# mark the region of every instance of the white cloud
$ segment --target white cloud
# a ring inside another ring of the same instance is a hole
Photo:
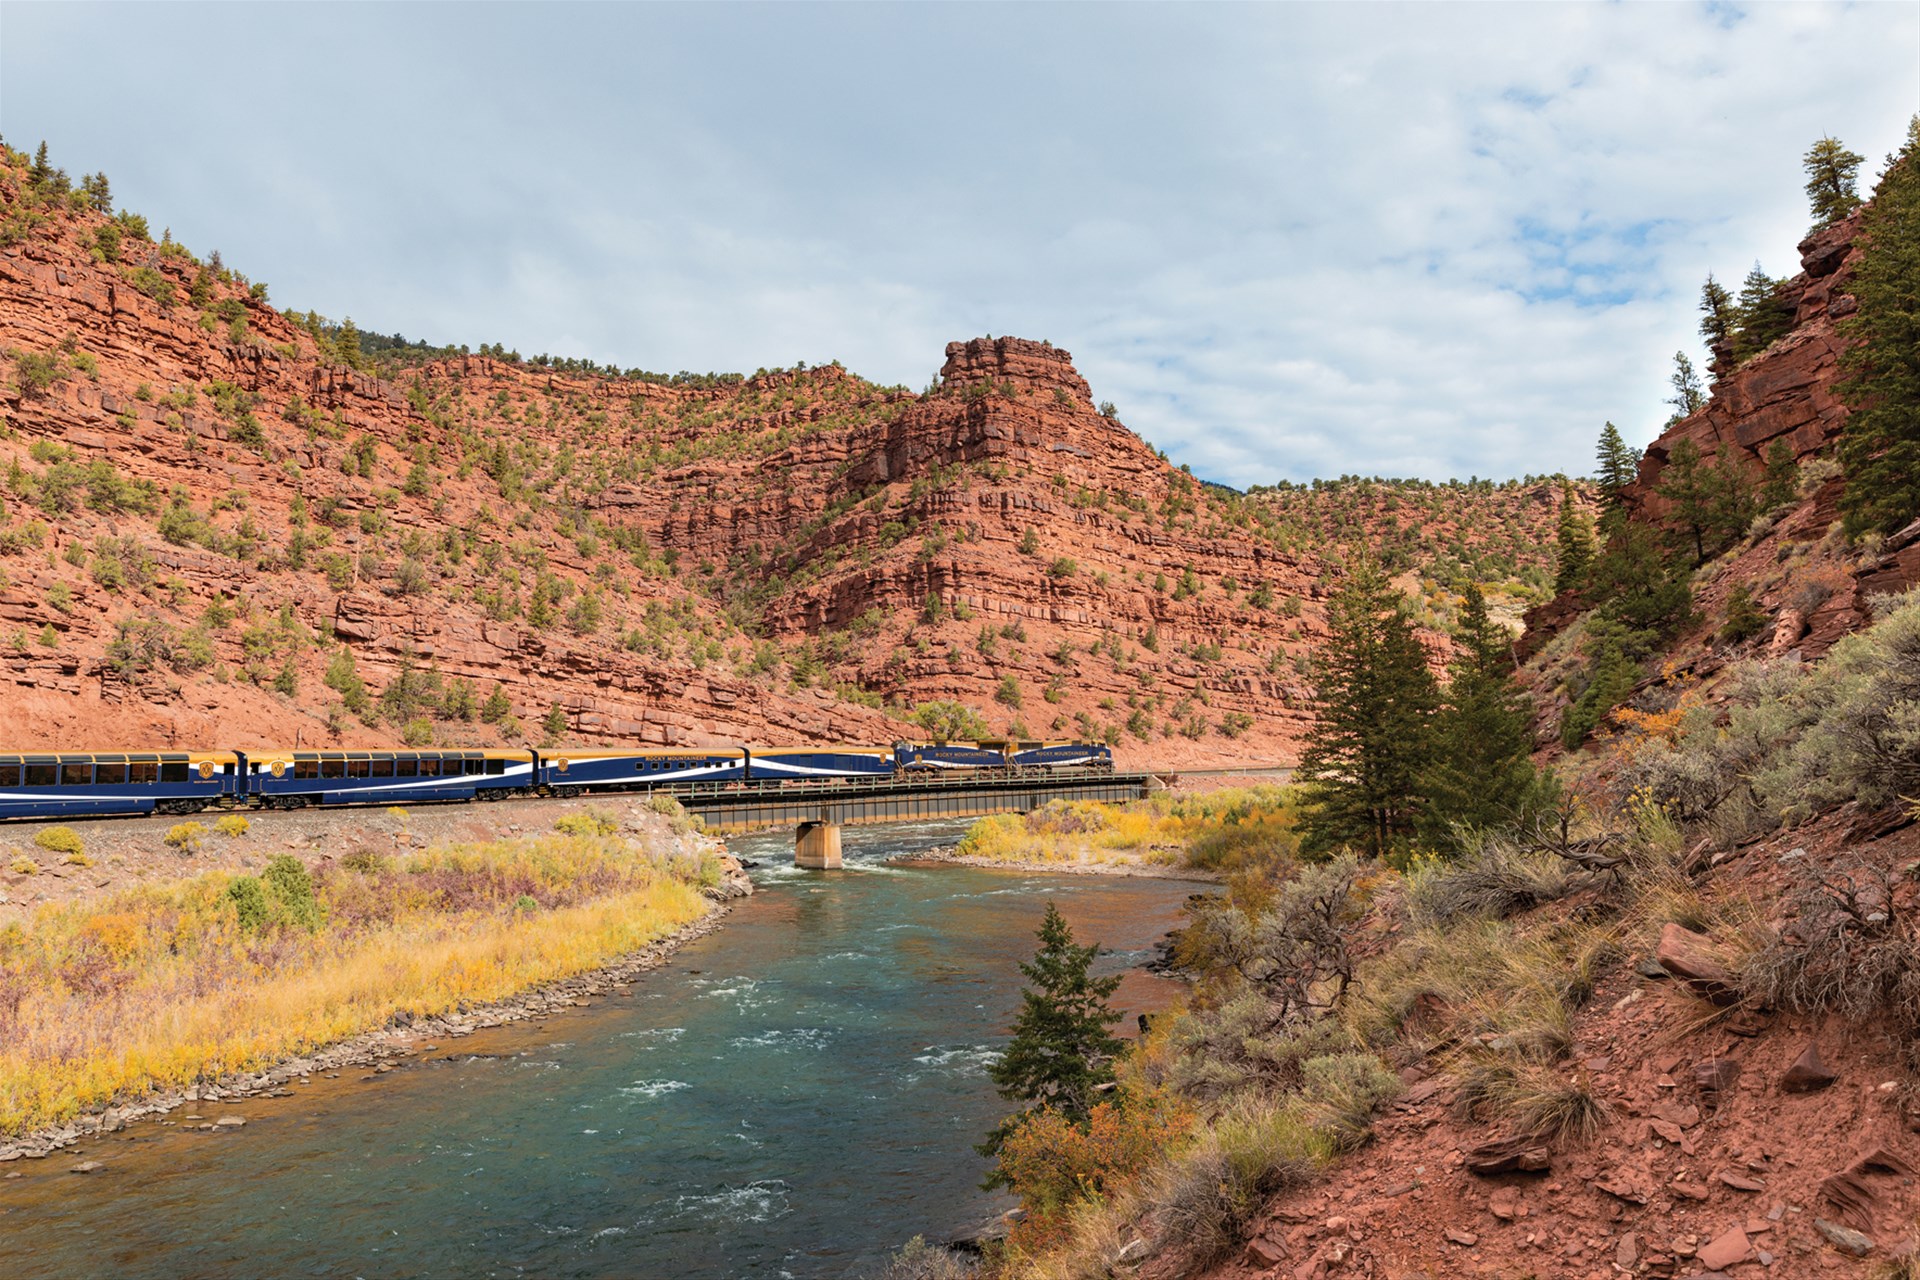
[[[46,136],[70,169],[106,168],[122,201],[274,285],[275,300],[434,340],[492,341],[660,369],[738,368],[835,358],[880,381],[924,385],[948,340],[990,331],[1052,339],[1141,433],[1202,474],[1239,484],[1347,472],[1466,476],[1584,469],[1603,419],[1642,439],[1658,427],[1672,350],[1694,349],[1695,291],[1707,270],[1736,281],[1755,258],[1784,274],[1806,219],[1797,160],[1811,140],[1831,132],[1879,163],[1920,101],[1920,11],[1910,5],[1551,5],[1042,6],[167,8],[7,7],[0,68],[0,123],[15,146]]]

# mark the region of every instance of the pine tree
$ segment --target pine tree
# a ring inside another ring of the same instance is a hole
[[[1711,512],[1713,491],[1709,470],[1703,462],[1701,452],[1693,440],[1684,437],[1673,446],[1656,492],[1672,505],[1672,514],[1691,543],[1695,565],[1706,560],[1706,534],[1712,522]]]
[[[1904,148],[1892,158],[1862,219],[1859,242],[1864,249],[1850,285],[1859,309],[1839,327],[1852,344],[1840,359],[1849,378],[1839,387],[1852,411],[1843,429],[1839,450],[1846,480],[1840,505],[1849,534],[1897,530],[1920,514],[1920,115],[1913,117]]]
[[[1315,662],[1318,691],[1317,721],[1311,730],[1295,777],[1306,789],[1308,807],[1302,818],[1303,850],[1321,856],[1346,845],[1381,858],[1401,851],[1423,809],[1419,780],[1430,759],[1430,720],[1438,699],[1437,687],[1400,597],[1377,566],[1362,561],[1328,607],[1330,633]]]
[[[55,171],[50,162],[48,145],[43,139],[37,147],[29,174],[29,180],[36,186],[46,185]]]
[[[512,710],[511,703],[502,685],[496,683],[492,691],[482,705],[480,711],[480,717],[485,723],[497,724],[510,715]]]
[[[1730,342],[1736,321],[1736,314],[1732,295],[1709,273],[1702,287],[1700,310],[1702,314],[1700,333],[1718,363],[1722,348]]]
[[[1864,158],[1848,149],[1836,139],[1824,137],[1810,148],[1803,158],[1803,166],[1808,176],[1806,187],[1816,230],[1842,220],[1862,203],[1856,189],[1857,171]]]
[[[1675,392],[1666,402],[1674,408],[1675,412],[1669,420],[1669,426],[1699,411],[1705,405],[1705,396],[1698,376],[1684,351],[1676,351],[1674,357],[1675,369],[1669,380]]]
[[[1760,507],[1769,510],[1785,505],[1795,500],[1798,495],[1798,467],[1794,451],[1784,438],[1777,438],[1769,444],[1764,457],[1764,471],[1760,499]]]
[[[1595,561],[1590,576],[1590,594],[1599,612],[1654,640],[1676,634],[1693,617],[1688,568],[1662,546],[1653,528],[1636,521],[1627,521],[1611,535]]]
[[[1628,446],[1616,426],[1609,421],[1604,426],[1598,442],[1596,458],[1596,479],[1603,511],[1603,526],[1609,527],[1625,514],[1625,496],[1637,479],[1641,452]]]
[[[1795,310],[1782,299],[1780,289],[1781,282],[1772,280],[1757,261],[1743,282],[1735,307],[1737,326],[1733,341],[1734,360],[1737,364],[1762,351],[1792,329]]]
[[[1522,820],[1542,802],[1546,793],[1531,760],[1531,702],[1513,681],[1512,637],[1489,617],[1483,593],[1476,584],[1469,584],[1456,641],[1458,648],[1440,710],[1435,717],[1432,756],[1422,783],[1429,806],[1422,823],[1429,840],[1441,847],[1452,842],[1457,828],[1489,829]]]
[[[1563,484],[1557,531],[1557,566],[1554,587],[1556,595],[1579,590],[1584,586],[1594,553],[1593,536],[1586,517],[1578,508],[1571,484]]]
[[[110,182],[103,171],[82,177],[81,190],[92,207],[98,212],[111,215],[113,212]]]
[[[1749,473],[1740,459],[1737,447],[1730,442],[1722,442],[1707,477],[1707,516],[1709,529],[1713,536],[1713,549],[1716,554],[1745,534],[1757,512],[1755,492]]]
[[[1022,991],[1023,1008],[1015,1020],[1011,1041],[989,1072],[1002,1098],[1056,1110],[1076,1123],[1085,1121],[1094,1104],[1098,1087],[1114,1079],[1112,1061],[1124,1046],[1108,1029],[1122,1017],[1106,1003],[1121,982],[1118,974],[1095,979],[1088,970],[1100,951],[1100,944],[1076,945],[1069,924],[1050,901],[1037,936],[1040,944],[1032,960],[1018,965],[1031,987]],[[1020,1114],[1005,1119],[978,1149],[983,1155],[994,1155]]]
[[[570,727],[566,710],[561,704],[556,703],[551,706],[543,726],[545,735],[543,745],[551,747],[560,743],[566,736]]]

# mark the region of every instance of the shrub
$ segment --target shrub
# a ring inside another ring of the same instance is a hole
[[[75,851],[65,855],[62,860],[64,864],[81,867],[89,867],[93,865],[95,860],[83,851]]]
[[[200,823],[192,820],[173,825],[164,838],[165,844],[187,854],[197,852],[207,829]]]
[[[1555,1145],[1582,1144],[1593,1139],[1612,1118],[1612,1110],[1581,1076],[1565,1075],[1545,1064],[1529,1063],[1518,1066],[1503,1085],[1499,1102],[1502,1110],[1513,1118],[1523,1134]]]
[[[53,826],[37,832],[34,837],[34,844],[40,848],[53,853],[72,854],[84,854],[84,843],[81,837],[68,826]]]
[[[224,837],[235,838],[247,834],[250,828],[249,819],[239,814],[226,814],[217,819],[214,824],[214,830]]]
[[[228,886],[227,896],[234,906],[240,928],[247,933],[257,932],[267,925],[271,916],[271,909],[263,886],[260,880],[252,876],[243,875],[235,878]]]
[[[1548,853],[1523,852],[1506,838],[1492,837],[1482,839],[1476,851],[1457,863],[1428,858],[1417,859],[1406,879],[1407,904],[1416,925],[1444,926],[1466,918],[1502,919],[1564,896],[1575,884],[1575,874],[1566,862]]]
[[[1788,895],[1789,924],[1744,959],[1740,970],[1743,989],[1754,998],[1797,1012],[1836,1012],[1853,1021],[1885,1023],[1905,1041],[1920,1033],[1920,927],[1897,902],[1894,874],[1859,860],[1848,860],[1823,873],[1809,868],[1798,873]]]
[[[917,1234],[889,1259],[887,1266],[879,1273],[877,1280],[967,1280],[975,1274],[972,1268],[950,1249],[929,1243]]]
[[[619,830],[620,823],[615,815],[603,809],[590,808],[583,811],[566,814],[556,821],[555,828],[565,834],[580,837],[589,837],[611,835]],[[674,800],[671,796],[660,796],[656,799]],[[679,801],[673,800],[677,807]]]
[[[1156,1179],[1149,1198],[1159,1207],[1159,1242],[1183,1249],[1198,1264],[1212,1263],[1240,1245],[1253,1214],[1276,1192],[1309,1184],[1335,1155],[1332,1143],[1285,1107],[1269,1101],[1248,1100],[1220,1115],[1195,1146],[1167,1164]]]
[[[663,792],[657,792],[650,795],[647,802],[648,810],[668,818],[670,827],[677,835],[700,829],[702,821],[696,816],[688,813],[677,797]]]
[[[1364,1144],[1371,1134],[1371,1118],[1378,1106],[1399,1096],[1404,1083],[1372,1053],[1352,1052],[1311,1057],[1302,1064],[1301,1106],[1303,1119],[1337,1151],[1350,1151]]]
[[[1754,599],[1750,587],[1745,583],[1739,583],[1730,591],[1719,632],[1721,640],[1731,644],[1741,643],[1757,635],[1766,628],[1769,618]]]
[[[1078,1200],[1111,1196],[1128,1186],[1184,1140],[1194,1123],[1194,1114],[1178,1102],[1161,1095],[1134,1095],[1094,1105],[1083,1125],[1048,1107],[1021,1115],[1010,1127],[998,1152],[998,1174],[1034,1218],[1053,1219]]]
[[[322,913],[315,896],[312,876],[304,864],[292,855],[280,854],[269,860],[262,877],[278,910],[277,914],[288,923],[309,931],[317,930],[322,922]]]

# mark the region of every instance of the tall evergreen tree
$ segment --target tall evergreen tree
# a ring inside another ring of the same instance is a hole
[[[1039,946],[1032,961],[1019,964],[1020,973],[1033,985],[1022,992],[1023,1006],[1014,1024],[1011,1042],[989,1072],[1002,1098],[1056,1110],[1075,1122],[1084,1122],[1095,1103],[1097,1088],[1114,1079],[1112,1061],[1124,1046],[1109,1030],[1122,1017],[1106,1003],[1120,983],[1120,975],[1092,978],[1089,967],[1100,952],[1100,944],[1077,945],[1067,921],[1050,901],[1038,933]],[[995,1155],[1020,1114],[1005,1119],[977,1149],[984,1155]]]
[[[1587,519],[1576,503],[1571,483],[1563,483],[1558,519],[1556,551],[1557,564],[1554,588],[1556,595],[1581,589],[1585,584],[1594,553],[1593,537]]]
[[[1734,302],[1730,293],[1710,272],[1702,287],[1700,310],[1702,314],[1700,333],[1717,362],[1720,349],[1731,340],[1736,321]]]
[[[1770,510],[1793,501],[1798,497],[1798,464],[1793,449],[1784,438],[1776,438],[1769,445],[1764,456],[1764,470],[1760,500],[1761,508]]]
[[[96,211],[111,215],[113,211],[110,181],[103,172],[97,172],[82,178],[81,190]]]
[[[1772,280],[1757,261],[1743,282],[1736,304],[1737,327],[1733,341],[1735,362],[1739,363],[1762,351],[1792,329],[1795,310],[1782,299],[1780,288],[1782,282]]]
[[[1690,360],[1683,350],[1674,354],[1675,369],[1669,380],[1675,393],[1666,401],[1675,411],[1668,423],[1669,426],[1699,411],[1705,405],[1705,395],[1698,376]]]
[[[1703,563],[1707,557],[1706,536],[1711,523],[1713,488],[1709,470],[1697,445],[1690,438],[1683,438],[1673,446],[1656,491],[1671,504],[1673,517],[1690,543],[1695,565]]]
[[[1850,151],[1836,139],[1825,136],[1810,148],[1803,158],[1803,165],[1808,177],[1806,188],[1816,229],[1826,227],[1848,216],[1861,202],[1856,187],[1856,176],[1863,157]]]
[[[1840,389],[1852,411],[1841,433],[1840,452],[1845,478],[1841,507],[1848,532],[1893,531],[1920,515],[1920,115],[1914,116],[1903,148],[1892,158],[1861,221],[1860,241],[1863,250],[1850,285],[1859,309],[1839,327],[1852,344],[1840,359],[1848,376]]]
[[[1317,717],[1295,776],[1307,789],[1302,846],[1307,853],[1324,855],[1346,845],[1381,858],[1400,852],[1413,832],[1422,808],[1420,782],[1430,756],[1430,721],[1438,699],[1436,685],[1401,599],[1377,565],[1362,561],[1328,606],[1330,634],[1315,662],[1318,693]]]
[[[1423,781],[1428,807],[1423,817],[1423,832],[1439,847],[1450,843],[1459,827],[1487,829],[1524,819],[1544,798],[1542,782],[1531,761],[1531,702],[1513,682],[1512,636],[1490,618],[1481,588],[1472,583],[1467,587],[1450,680],[1434,722],[1433,749]]]
[[[1596,479],[1603,511],[1603,526],[1609,527],[1625,514],[1625,495],[1637,478],[1642,451],[1628,447],[1617,427],[1609,421],[1604,426],[1599,438],[1596,455]]]

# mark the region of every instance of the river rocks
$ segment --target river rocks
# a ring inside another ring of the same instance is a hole
[[[71,1173],[83,1175],[94,1173],[106,1167],[102,1162],[95,1160],[87,1160],[76,1164],[69,1169]]]

